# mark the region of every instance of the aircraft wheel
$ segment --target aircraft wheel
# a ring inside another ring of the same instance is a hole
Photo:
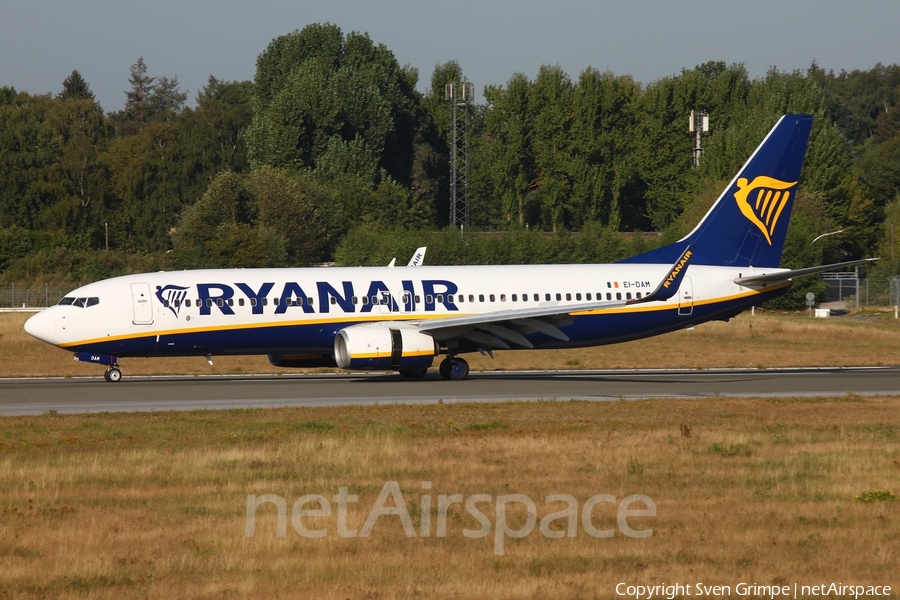
[[[451,380],[451,374],[450,372],[453,359],[447,356],[441,363],[439,367],[439,371],[442,378],[446,380]]]
[[[453,358],[450,364],[449,371],[449,379],[454,380],[463,380],[467,378],[469,373],[469,365],[463,358]]]
[[[115,383],[120,381],[122,377],[122,370],[116,367],[112,367],[105,372],[104,377],[106,381],[110,382]]]
[[[398,371],[401,377],[405,379],[419,379],[424,377],[427,373],[428,369],[426,367],[421,369],[402,369]]]

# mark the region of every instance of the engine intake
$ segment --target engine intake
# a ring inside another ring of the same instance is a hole
[[[424,369],[431,366],[434,358],[439,352],[439,347],[435,340],[430,336],[410,327],[396,326],[386,323],[367,323],[348,327],[338,332],[334,342],[335,357],[338,367],[345,369],[381,370],[386,369]]]

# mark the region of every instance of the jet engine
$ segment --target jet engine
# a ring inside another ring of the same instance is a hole
[[[346,369],[366,369],[417,370],[426,369],[432,365],[433,359],[439,352],[439,346],[431,336],[421,333],[412,327],[387,323],[366,323],[347,327],[338,332],[334,342],[335,357],[338,367]]]

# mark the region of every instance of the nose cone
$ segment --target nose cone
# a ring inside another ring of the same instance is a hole
[[[30,335],[44,342],[55,344],[57,340],[56,327],[56,312],[52,307],[36,314],[27,320],[24,325],[25,331]]]

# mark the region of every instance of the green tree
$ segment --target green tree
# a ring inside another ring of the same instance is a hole
[[[95,100],[94,94],[91,91],[88,84],[77,70],[73,70],[71,74],[63,81],[63,89],[57,97],[62,100],[76,99],[85,100]]]
[[[413,155],[413,142],[417,124],[416,115],[415,72],[400,67],[393,55],[383,44],[375,45],[367,35],[353,32],[345,37],[337,26],[316,24],[273,40],[257,62],[254,116],[248,135],[251,164],[256,167],[316,168],[321,157],[332,147],[335,136],[347,144],[359,138],[377,160],[378,169],[384,169],[391,178],[404,183],[409,181]]]

